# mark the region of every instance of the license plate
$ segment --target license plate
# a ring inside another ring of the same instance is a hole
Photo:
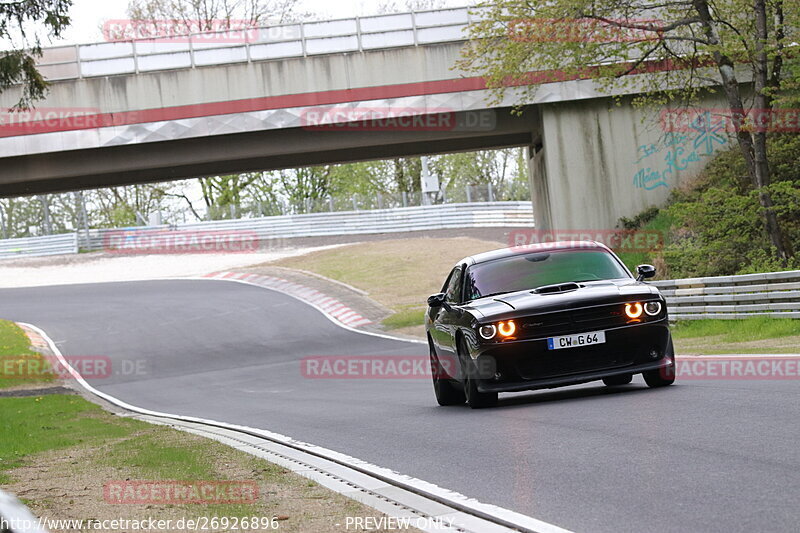
[[[605,331],[592,332],[562,336],[547,338],[548,349],[551,350],[580,347],[598,344],[605,343]]]

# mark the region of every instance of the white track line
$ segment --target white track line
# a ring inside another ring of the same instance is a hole
[[[293,439],[287,436],[266,430],[207,419],[161,412],[137,407],[92,387],[68,362],[54,342],[42,329],[27,323],[19,323],[34,331],[44,339],[60,363],[75,380],[87,391],[119,407],[139,414],[195,423],[205,424],[237,431],[242,431],[265,438],[272,441],[334,462],[390,482],[394,485],[415,492],[423,497],[427,494],[436,501],[446,502],[458,509],[467,508],[476,516],[482,516],[508,526],[538,533],[572,533],[560,527],[514,511],[490,504],[484,503],[456,492],[448,490],[423,480],[400,474],[384,467],[372,464],[345,454]]]

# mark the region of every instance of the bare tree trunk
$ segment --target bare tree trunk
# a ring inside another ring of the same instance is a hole
[[[766,188],[770,182],[770,174],[766,146],[766,131],[757,131],[752,134],[740,128],[746,114],[732,59],[716,50],[713,55],[722,79],[723,88],[730,108],[737,139],[747,167],[748,173],[761,205],[766,229],[771,243],[775,247],[777,258],[785,265],[792,253],[778,221],[771,196]],[[756,60],[755,78],[756,108],[760,110],[768,110],[771,104],[765,95],[768,73],[768,59],[764,47],[767,35],[766,7],[765,0],[754,0],[754,5],[758,38],[758,54]],[[708,0],[694,0],[694,4],[704,27],[707,39],[715,46],[720,43],[709,8]]]
[[[759,200],[764,212],[766,223],[766,228],[773,245],[776,249],[778,258],[785,266],[792,252],[778,222],[771,196],[765,188],[771,183],[767,152],[767,128],[762,128],[757,125],[754,132],[755,185],[759,190]],[[768,76],[768,59],[765,45],[768,35],[766,0],[754,0],[754,8],[756,20],[756,30],[757,34],[756,45],[755,78],[755,106],[758,113],[768,112],[772,107],[771,98],[767,97]]]

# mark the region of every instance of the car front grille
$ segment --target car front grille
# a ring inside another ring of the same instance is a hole
[[[623,305],[619,303],[584,308],[536,315],[519,319],[521,334],[517,337],[523,339],[538,338],[616,327],[625,325],[628,321],[623,311]]]

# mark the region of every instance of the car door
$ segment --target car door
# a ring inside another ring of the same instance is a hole
[[[437,346],[440,356],[454,356],[456,352],[455,341],[455,334],[458,322],[462,315],[460,307],[463,273],[462,267],[458,266],[453,269],[443,289],[446,305],[439,307],[434,321],[437,339],[436,340]]]

